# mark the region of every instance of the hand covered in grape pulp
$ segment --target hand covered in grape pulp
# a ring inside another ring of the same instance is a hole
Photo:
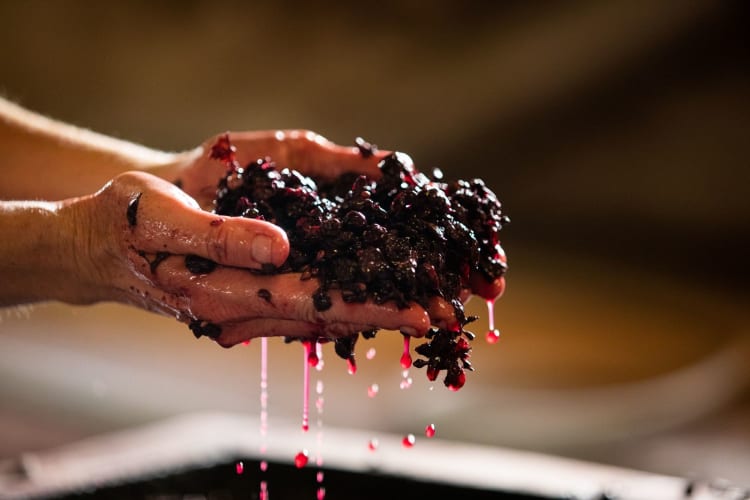
[[[195,336],[205,335],[227,347],[257,336],[292,335],[302,337],[339,336],[377,327],[400,329],[419,335],[425,333],[429,325],[427,314],[421,309],[399,311],[396,307],[346,304],[334,295],[330,310],[319,312],[313,307],[311,282],[301,282],[298,275],[265,275],[253,271],[277,267],[287,259],[290,245],[282,228],[260,220],[221,216],[202,210],[194,199],[170,183],[146,173],[128,172],[117,177],[95,195],[71,201],[78,227],[85,227],[89,235],[76,250],[79,280],[86,285],[88,300],[116,300],[174,317],[189,324]]]
[[[224,133],[210,138],[194,150],[185,154],[180,166],[176,184],[197,200],[204,209],[213,211],[217,192],[217,180],[227,175],[227,165],[244,166],[263,157],[282,167],[288,168],[317,179],[333,179],[345,173],[361,174],[373,179],[378,179],[383,175],[378,164],[393,151],[383,150],[357,137],[351,147],[337,144],[312,131],[296,129]],[[472,275],[461,298],[465,302],[474,294],[487,300],[499,297],[505,289],[505,277],[500,277],[491,282],[480,272],[472,269]],[[452,307],[442,299],[435,298],[429,308],[432,323],[441,326],[450,326],[456,322]],[[504,253],[500,258],[506,262]],[[224,161],[217,161],[221,157]]]
[[[216,156],[224,153],[232,155],[231,160],[242,166],[261,158],[268,158],[285,167],[296,170],[311,177],[332,179],[345,172],[355,172],[375,177],[379,175],[378,162],[390,152],[378,151],[376,147],[360,141],[358,145],[344,146],[336,144],[319,134],[308,130],[291,129],[285,130],[234,132],[215,136],[210,138],[197,148],[184,154],[181,160],[175,183],[197,200],[204,209],[211,210],[215,199],[218,180],[226,175],[227,169],[225,165],[216,161]],[[231,143],[223,143],[223,138],[231,135]],[[221,147],[232,148],[224,152],[216,150]]]

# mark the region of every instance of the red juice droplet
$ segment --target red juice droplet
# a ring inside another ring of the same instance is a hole
[[[314,365],[317,371],[322,371],[324,365],[323,358],[322,344],[317,339],[315,345],[315,352],[317,360],[316,364]]]
[[[412,364],[412,359],[410,353],[410,336],[405,335],[403,336],[404,340],[403,353],[400,360],[401,365],[403,369],[408,369]]]
[[[357,368],[355,359],[353,357],[349,357],[346,361],[347,361],[347,364],[348,372],[351,376],[352,375],[356,374]]]
[[[311,351],[311,353],[308,357],[308,362],[311,367],[317,367],[319,360],[319,359],[315,353]]]
[[[410,388],[413,382],[412,378],[409,375],[409,371],[410,370],[406,369],[402,371],[402,379],[399,386],[402,390]]]
[[[318,471],[316,475],[316,480],[318,483],[322,483],[324,478],[324,474],[323,471]]]
[[[320,487],[317,491],[317,500],[324,500],[325,498],[326,491],[324,487]]]
[[[371,360],[376,356],[376,349],[371,347],[367,352],[366,355],[366,359]]]
[[[402,443],[403,447],[408,448],[410,448],[414,446],[415,442],[415,437],[413,434],[409,434],[402,439]]]
[[[377,439],[376,438],[372,438],[368,443],[368,448],[370,451],[374,451],[377,450],[379,443]]]
[[[294,463],[297,468],[304,468],[307,464],[309,459],[309,455],[307,450],[302,450],[296,454],[294,459]]]
[[[378,394],[379,388],[378,384],[372,384],[372,385],[368,387],[368,397],[373,398]]]
[[[263,472],[267,471],[268,467],[268,462],[264,460],[260,462],[260,466],[259,467],[262,472]]]
[[[241,343],[244,343],[242,344],[246,346],[250,345],[250,340],[246,340]]]
[[[488,312],[488,318],[489,328],[485,338],[488,344],[494,344],[498,342],[500,333],[495,327],[494,322],[494,299],[488,299],[486,301]]]
[[[466,377],[465,373],[462,370],[457,376],[455,381],[447,385],[448,388],[453,391],[457,391],[463,387],[465,383]]]
[[[500,334],[499,330],[495,329],[488,331],[485,338],[487,343],[492,344],[496,344],[499,340]]]
[[[430,424],[426,426],[425,431],[425,436],[429,438],[430,438],[434,437],[436,430],[435,426],[434,424]]]
[[[259,500],[268,500],[269,498],[268,493],[267,482],[265,481],[261,481],[260,484],[260,491]]]
[[[243,474],[244,470],[244,466],[243,462],[239,461],[238,463],[237,461],[235,468],[237,476]]]

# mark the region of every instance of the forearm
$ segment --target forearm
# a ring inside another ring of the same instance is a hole
[[[3,178],[0,188],[0,199],[27,200],[31,199],[60,200],[94,192],[116,175],[129,170],[146,170],[162,177],[170,177],[180,159],[180,154],[162,152],[59,122],[29,111],[0,98],[0,168]]]
[[[88,300],[80,296],[80,274],[76,271],[78,255],[74,246],[76,227],[73,214],[74,210],[68,203],[34,202],[0,202],[0,232],[2,239],[0,262],[0,306],[4,306],[50,300],[61,300],[69,302],[87,302]]]

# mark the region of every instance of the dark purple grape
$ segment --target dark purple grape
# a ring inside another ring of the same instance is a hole
[[[217,267],[217,263],[213,261],[193,254],[185,255],[185,263],[186,267],[191,273],[196,274],[207,274],[213,271]]]

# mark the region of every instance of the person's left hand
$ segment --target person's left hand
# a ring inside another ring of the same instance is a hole
[[[374,150],[372,155],[365,157],[356,146],[349,147],[336,144],[317,133],[307,130],[289,130],[234,132],[228,133],[237,164],[242,167],[260,158],[269,158],[276,163],[279,168],[289,168],[311,177],[332,179],[345,172],[356,172],[376,178],[381,175],[377,164],[391,152]],[[178,164],[176,178],[167,180],[173,181],[197,201],[205,210],[210,210],[215,197],[218,181],[227,174],[227,165],[212,156],[215,146],[220,145],[225,133],[207,139],[202,145],[181,155]]]

